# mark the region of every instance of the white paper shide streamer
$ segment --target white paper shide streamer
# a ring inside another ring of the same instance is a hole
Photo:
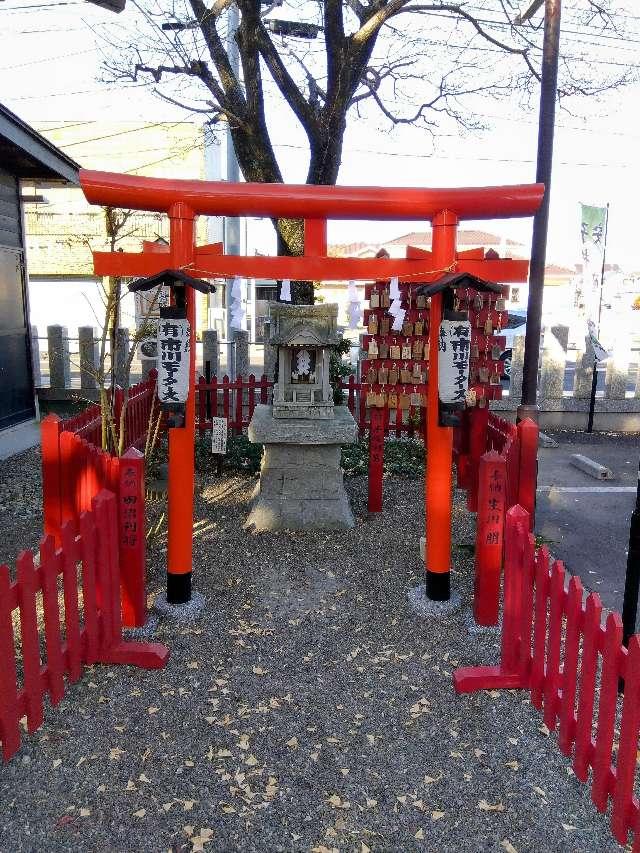
[[[290,303],[292,298],[291,295],[291,284],[289,279],[283,279],[281,285],[280,297],[280,301]]]
[[[391,329],[393,331],[401,331],[406,312],[401,306],[401,293],[399,287],[398,277],[395,276],[390,279],[390,297],[391,303],[389,308],[389,312],[393,318]]]
[[[361,301],[357,289],[355,281],[350,280],[348,284],[348,306],[347,310],[349,326],[349,329],[354,330],[358,328],[362,321],[363,314]]]
[[[246,330],[246,320],[245,301],[243,298],[243,288],[241,279],[235,276],[231,285],[230,296],[231,300],[230,305],[231,316],[230,327],[233,329],[244,331]]]

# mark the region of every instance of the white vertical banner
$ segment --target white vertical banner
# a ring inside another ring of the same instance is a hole
[[[598,339],[599,334],[600,307],[602,296],[604,263],[608,214],[608,207],[598,207],[581,204],[581,236],[583,269],[582,270],[582,290],[587,322],[587,341],[591,346],[595,360],[604,360],[610,356]]]
[[[440,325],[438,347],[438,388],[439,398],[441,402],[450,404],[455,403],[464,405],[469,384],[469,364],[471,333],[471,323],[467,320],[442,320]]]
[[[157,388],[158,398],[161,404],[176,404],[186,402],[189,391],[190,353],[190,326],[187,319],[171,319],[161,318],[158,325],[158,375]]]

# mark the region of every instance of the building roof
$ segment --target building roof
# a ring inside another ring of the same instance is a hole
[[[503,240],[501,236],[486,231],[474,229],[459,229],[457,233],[457,243],[461,246],[498,246],[503,245],[515,247],[524,248],[524,244],[510,239]],[[432,239],[432,231],[425,232],[411,232],[384,243],[384,245],[431,245]]]
[[[0,102],[0,162],[5,170],[21,179],[28,179],[54,183],[78,184],[79,165],[12,112]]]

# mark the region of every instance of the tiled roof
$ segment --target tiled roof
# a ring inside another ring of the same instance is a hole
[[[503,244],[503,240],[500,236],[493,233],[475,229],[458,229],[458,246],[499,246]],[[432,231],[425,232],[411,232],[387,242],[383,245],[431,245],[432,237]],[[524,244],[507,238],[504,245],[509,246],[523,247]]]

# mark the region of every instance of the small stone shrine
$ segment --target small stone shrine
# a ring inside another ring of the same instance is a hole
[[[340,466],[341,446],[355,442],[358,427],[346,406],[335,407],[329,377],[330,349],[339,343],[337,324],[338,306],[334,304],[298,305],[270,303],[271,334],[269,344],[277,348],[277,374],[273,390],[273,405],[256,406],[249,428],[249,440],[265,445],[260,478],[245,528],[260,532],[279,529],[345,528],[354,526],[354,519],[344,487],[342,470]]]

